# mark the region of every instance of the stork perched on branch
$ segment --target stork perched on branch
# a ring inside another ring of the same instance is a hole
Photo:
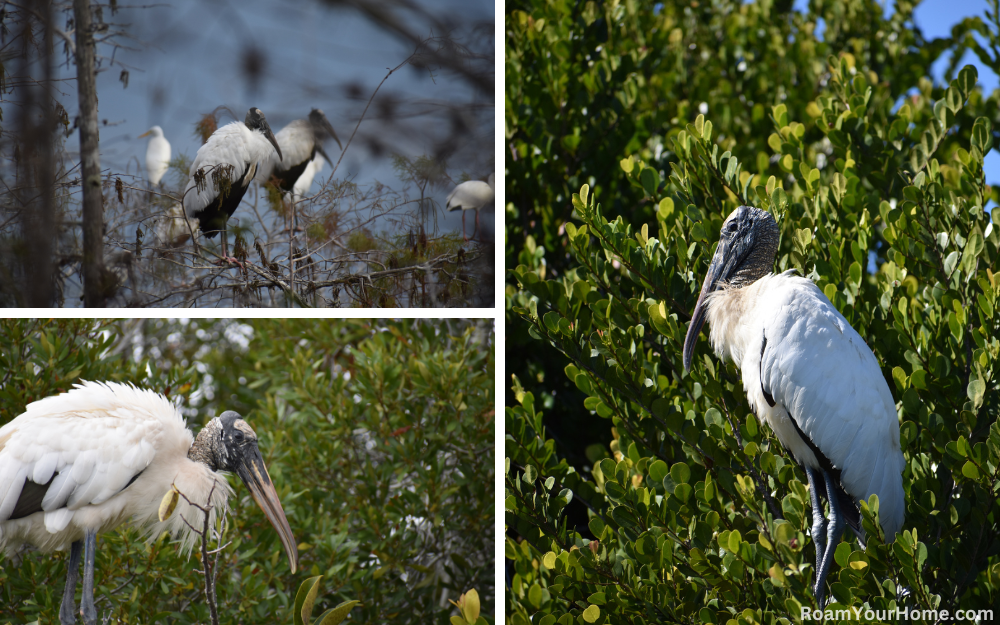
[[[292,573],[297,569],[297,546],[262,458],[254,431],[236,412],[228,411],[208,422],[195,439],[178,411],[164,396],[126,384],[83,382],[68,392],[28,404],[24,413],[0,428],[0,551],[11,553],[26,542],[44,552],[71,549],[59,619],[65,625],[75,623],[75,593],[81,550],[85,551],[82,610],[87,625],[97,622],[93,594],[96,536],[129,521],[144,529],[150,541],[166,531],[181,537],[181,549],[190,552],[198,535],[191,527],[202,527],[205,514],[192,504],[211,508],[209,523],[214,524],[215,515],[226,506],[232,491],[222,471],[235,472],[249,489],[253,497],[276,530],[288,556]],[[161,500],[174,487],[184,495],[172,516],[161,522],[158,514]]]
[[[198,151],[189,171],[190,176],[184,192],[183,203],[187,216],[198,221],[198,225],[206,237],[210,239],[222,232],[223,259],[229,260],[227,249],[226,227],[228,220],[236,210],[260,167],[275,151],[280,159],[282,152],[261,110],[257,108],[250,108],[244,122],[232,122],[216,130]]]
[[[877,494],[879,501],[879,520],[888,542],[892,542],[903,523],[905,505],[901,474],[906,463],[900,449],[898,421],[895,404],[875,356],[862,339],[814,283],[789,271],[776,275],[770,272],[779,243],[779,229],[769,212],[744,205],[735,210],[723,223],[720,241],[705,278],[684,343],[683,356],[684,368],[689,370],[698,334],[707,318],[711,327],[710,340],[719,358],[730,358],[740,369],[751,410],[770,425],[778,439],[804,469],[809,484],[813,518],[812,537],[816,550],[815,596],[821,608],[824,604],[825,582],[846,523],[861,534],[858,500]],[[830,503],[830,521],[822,515],[822,498]]]
[[[330,138],[336,141],[342,151],[343,147],[333,127],[322,110],[313,108],[307,119],[293,120],[276,134],[277,143],[280,147],[278,158],[270,157],[258,170],[256,180],[262,184],[273,180],[283,192],[291,192],[311,162],[321,156],[329,163],[333,163],[323,148],[323,142]],[[312,173],[318,172],[322,165]]]

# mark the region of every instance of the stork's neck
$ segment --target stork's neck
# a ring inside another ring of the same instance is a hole
[[[222,426],[217,418],[213,418],[199,433],[195,439],[187,455],[189,459],[204,464],[214,471],[218,471],[219,469],[215,451],[216,443],[220,438],[219,433]]]
[[[767,292],[772,285],[773,274],[767,274],[763,277],[757,276],[748,286],[738,287],[731,282],[708,296],[706,302],[707,308],[706,315],[710,330],[710,341],[717,355],[724,360],[728,358],[738,365],[742,362],[744,354],[754,338],[760,339],[759,331],[760,319],[754,314],[758,301],[767,297]]]

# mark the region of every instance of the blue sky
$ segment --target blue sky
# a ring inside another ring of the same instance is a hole
[[[349,96],[346,85],[353,84],[365,102],[389,70],[410,55],[414,47],[381,30],[354,12],[330,9],[316,0],[175,0],[165,3],[120,0],[117,16],[105,15],[105,21],[125,23],[131,40],[119,40],[135,50],[100,46],[99,53],[105,56],[98,76],[99,118],[109,123],[101,128],[101,166],[119,172],[143,173],[147,139],[135,139],[153,125],[161,125],[175,155],[184,153],[193,158],[201,142],[194,135],[194,122],[220,105],[228,105],[241,119],[252,105],[263,110],[274,132],[296,118],[304,118],[313,106],[324,110],[345,146],[365,103]],[[440,101],[469,102],[474,97],[471,89],[444,72],[406,68],[388,78],[379,95],[394,91],[402,101],[424,103],[428,110]],[[489,124],[470,133],[461,158],[453,158],[448,172],[457,179],[464,174],[483,179],[491,170],[494,116],[481,115]],[[336,177],[352,176],[361,184],[379,180],[397,189],[401,187],[387,154],[372,155],[355,139]],[[494,21],[494,0],[416,0],[416,4],[441,17],[464,21]],[[261,50],[267,60],[258,89],[252,91],[240,68],[244,51],[252,45]],[[412,157],[430,151],[412,136],[389,136],[382,139],[395,150]],[[68,85],[61,99],[72,120],[77,113],[75,85]],[[461,214],[450,213],[439,224],[448,231],[461,229]],[[75,133],[66,140],[66,147],[75,161],[79,148],[79,136]],[[329,143],[326,150],[334,161],[340,156],[336,143]],[[361,132],[379,133],[373,121],[364,121]],[[438,189],[434,195],[442,207],[449,189]],[[127,89],[119,79],[123,66],[130,71]],[[318,179],[329,177],[332,168],[327,165],[312,187],[318,190]],[[63,75],[75,75],[75,66],[59,68]],[[493,210],[483,214],[484,222],[492,224]],[[463,32],[459,36],[468,38],[482,34]],[[476,149],[483,141],[490,149]],[[235,217],[249,217],[240,210]]]

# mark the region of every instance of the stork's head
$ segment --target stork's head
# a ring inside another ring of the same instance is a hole
[[[309,115],[309,120],[317,137],[320,138],[327,136],[332,137],[338,144],[342,151],[343,147],[334,129],[322,110],[313,108]],[[329,158],[323,153],[324,157],[329,163]]]
[[[751,284],[771,271],[779,240],[779,229],[772,216],[766,211],[750,206],[741,206],[731,213],[723,224],[719,243],[703,283],[686,336],[683,351],[683,363],[686,370],[690,367],[697,338],[706,318],[706,300],[709,294],[721,288],[740,288]]]
[[[240,415],[233,411],[227,411],[210,421],[199,435],[189,454],[192,459],[202,461],[215,471],[226,471],[236,473],[248,488],[256,502],[276,530],[289,558],[292,572],[297,570],[297,546],[258,447],[258,440],[254,431]]]
[[[249,109],[245,119],[245,125],[251,130],[259,130],[264,136],[274,147],[278,155],[279,162],[283,158],[280,148],[276,140],[262,111],[259,108],[253,107]]]

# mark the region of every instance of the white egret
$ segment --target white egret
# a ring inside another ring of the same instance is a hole
[[[171,148],[170,144],[166,139],[160,126],[154,126],[149,130],[137,138],[142,138],[151,135],[147,145],[146,158],[146,165],[148,180],[153,185],[158,185],[163,176],[167,171],[169,162],[171,158]]]
[[[478,233],[479,209],[494,202],[495,197],[494,184],[494,174],[491,173],[488,179],[488,183],[477,180],[472,180],[461,183],[449,194],[446,200],[446,206],[449,211],[462,210],[463,236],[464,241],[469,241],[465,234],[465,210],[475,210],[475,225],[473,241]]]

